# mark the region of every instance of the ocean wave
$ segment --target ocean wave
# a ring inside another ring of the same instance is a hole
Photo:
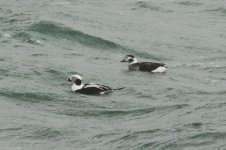
[[[183,1],[178,3],[181,5],[192,6],[199,6],[203,4],[204,3],[197,2],[187,1]]]
[[[211,132],[195,133],[191,132],[183,135],[183,133],[177,133],[180,134],[180,138],[176,139],[170,139],[166,138],[158,141],[153,141],[153,140],[141,145],[138,149],[178,149],[191,148],[189,149],[196,148],[202,146],[206,146],[206,148],[204,147],[202,148],[205,149],[209,149],[207,148],[214,149],[216,148],[210,148],[211,145],[212,147],[214,143],[222,141],[220,142],[223,142],[226,138],[226,133],[222,132]],[[171,136],[173,136],[172,134]]]
[[[116,139],[110,141],[107,143],[113,143],[123,141],[130,140],[134,138],[138,138],[136,137],[141,136],[153,134],[161,132],[167,132],[166,130],[158,129],[154,129],[150,130],[147,130],[137,131],[129,133],[125,134],[127,135],[121,135],[123,136],[119,137]],[[100,137],[102,136],[97,136]]]
[[[145,1],[139,1],[134,4],[141,8],[147,8],[154,11],[158,11],[162,8],[158,6],[156,6],[154,5],[149,2]]]
[[[56,100],[56,96],[53,95],[55,94],[46,94],[42,93],[30,92],[19,92],[7,90],[4,90],[0,91],[0,96],[2,96],[12,99],[20,100],[24,101],[35,102],[37,103],[43,101],[52,101]]]
[[[45,74],[44,76],[48,77],[51,81],[52,83],[52,80],[56,81],[54,80],[59,80],[59,81],[63,79],[67,80],[66,79],[69,75],[68,76],[69,72],[68,74],[64,72],[59,70],[46,68],[44,71],[44,72],[34,70],[34,73],[37,74]],[[76,72],[72,72],[71,74],[75,73]]]
[[[53,129],[54,128],[42,127],[34,127],[28,131],[27,132],[24,136],[24,138],[33,139],[33,140],[42,139],[47,139],[56,138],[61,135],[61,132]]]
[[[147,1],[138,1],[133,5],[135,5],[135,9],[134,7],[133,10],[142,9],[144,9],[152,11],[156,11],[160,12],[167,13],[173,12],[173,10],[167,10],[159,6],[157,6],[157,5]]]
[[[40,44],[41,42],[40,41],[33,38],[29,33],[25,32],[19,32],[15,34],[14,33],[13,38],[14,38],[18,39],[24,42],[31,44]]]
[[[84,46],[94,48],[107,50],[110,49],[110,50],[127,54],[132,54],[145,58],[160,59],[156,57],[149,54],[149,53],[138,50],[135,50],[108,40],[96,36],[90,35],[81,31],[73,29],[74,28],[67,27],[64,25],[60,23],[48,21],[41,21],[33,24],[29,27],[29,31],[37,32],[48,36],[51,36],[58,39],[66,39],[72,41],[74,41]],[[29,35],[28,38],[29,40]]]
[[[0,131],[0,132],[9,131],[16,131],[24,129],[21,127],[10,127],[8,128],[3,128],[5,129],[1,128]]]
[[[5,61],[5,59],[4,58],[0,58],[0,61]]]
[[[220,15],[226,16],[226,8],[222,7],[216,7],[218,8],[208,9],[204,10],[207,12],[216,13]]]
[[[7,75],[8,75],[9,70],[1,69],[0,70],[0,75],[6,76]]]
[[[29,30],[33,31],[47,35],[52,36],[59,39],[64,38],[70,40],[75,41],[83,45],[93,47],[102,48],[123,49],[121,46],[113,42],[97,37],[84,33],[81,31],[72,29],[72,28],[64,26],[63,24],[54,22],[46,21],[40,21],[42,22],[35,23],[29,27]]]
[[[164,144],[166,145],[160,148],[166,149],[164,148],[171,149],[176,149],[181,147],[186,148],[186,147],[193,148],[206,145],[208,148],[208,144],[209,145],[213,146],[214,143],[222,141],[222,142],[225,141],[226,137],[226,133],[224,132],[202,132],[204,133],[199,133],[193,134],[191,132],[189,136],[189,134],[180,139]],[[212,149],[216,149],[214,148],[209,148]]]
[[[68,110],[60,113],[62,114],[70,116],[78,116],[82,117],[83,116],[87,116],[106,117],[129,116],[138,116],[151,113],[155,111],[166,111],[168,112],[174,110],[183,108],[189,106],[185,104],[177,104],[179,105],[167,106],[162,106],[146,108],[142,109],[126,110],[85,110],[87,111],[81,110]]]

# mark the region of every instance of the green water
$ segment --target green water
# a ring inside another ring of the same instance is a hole
[[[188,0],[164,0],[160,1],[152,0],[139,1],[135,0],[116,1],[96,0],[64,0],[23,1],[11,0],[6,1],[0,0],[0,128],[0,150],[72,150],[76,149],[93,150],[113,150],[117,149],[130,150],[180,150],[184,149],[205,150],[226,150],[226,76],[226,2],[222,0]],[[66,79],[73,74],[80,74],[85,82],[93,82],[105,84],[115,88],[124,87],[124,89],[102,96],[89,96],[71,92],[70,86]],[[152,61],[165,63],[168,67],[167,72],[162,74],[153,74],[145,72],[128,71],[128,65],[119,62],[128,54],[135,55],[139,61]]]

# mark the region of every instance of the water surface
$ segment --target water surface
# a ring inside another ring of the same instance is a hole
[[[11,0],[6,1],[0,0],[0,115],[1,119],[0,126],[0,149],[46,150],[103,149],[113,150],[118,149],[142,150],[157,149],[184,149],[221,150],[226,149],[226,121],[225,117],[226,113],[226,65],[226,4],[224,0],[188,0],[164,0],[160,1],[152,0],[141,1],[137,0],[114,1],[98,0],[64,0],[23,1]],[[104,96],[88,96],[74,93],[70,91],[70,85],[66,80],[71,74],[80,74],[85,82],[94,82],[106,84],[115,88],[124,87],[124,89]],[[128,71],[127,65],[119,62],[127,54],[135,55],[141,61],[151,61],[167,63],[168,68],[167,72],[162,74],[156,74]]]

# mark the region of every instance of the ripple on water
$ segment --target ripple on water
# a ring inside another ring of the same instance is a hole
[[[160,141],[162,142],[164,138],[161,139],[161,140],[155,137],[159,137],[162,135],[172,134],[172,131],[168,130],[158,129],[145,130],[144,128],[144,130],[132,132],[129,131],[125,133],[119,133],[115,135],[109,134],[105,135],[111,140],[106,141],[106,136],[101,137],[97,137],[102,139],[101,140],[105,141],[105,144],[110,145],[120,145],[118,148],[120,147],[120,149],[151,149],[155,147],[159,144],[159,140]],[[127,143],[127,144],[123,144],[123,143]],[[129,142],[131,144],[128,144]]]
[[[183,1],[178,3],[181,5],[190,6],[198,6],[203,5],[203,3],[197,2],[187,1]]]
[[[224,16],[226,16],[226,8],[221,6],[222,7],[219,7],[211,9],[207,9],[204,11],[217,14]]]
[[[139,1],[135,3],[138,7],[143,8],[148,8],[149,10],[158,11],[162,8],[161,7],[154,5],[149,2],[145,1]]]
[[[41,74],[46,74],[47,77],[48,75],[51,79],[52,80],[63,80],[61,79],[66,80],[67,76],[68,76],[67,73],[66,73],[62,71],[64,69],[59,70],[57,69],[53,69],[45,68],[44,70],[40,71],[34,70],[36,74],[39,72]]]
[[[43,126],[35,125],[23,125],[23,126],[15,128],[10,128],[0,129],[1,134],[2,133],[6,133],[4,134],[8,136],[3,137],[11,139],[13,135],[14,138],[15,136],[16,134],[17,136],[17,138],[25,139],[36,140],[40,140],[44,139],[49,140],[60,138],[62,134],[61,131],[55,128],[51,128]]]
[[[135,3],[135,7],[131,9],[133,10],[137,10],[142,9],[150,11],[153,11],[165,13],[169,13],[173,12],[173,10],[165,9],[159,5],[159,7],[157,4],[147,1],[139,1]]]
[[[164,148],[179,148],[181,147],[186,148],[197,147],[205,145],[207,147],[209,146],[207,145],[212,145],[217,142],[221,142],[225,141],[226,137],[226,133],[218,132],[205,132],[201,133],[195,133],[188,135],[187,135],[180,139],[174,142],[169,143],[164,146]]]
[[[193,128],[198,129],[202,127],[203,127],[203,123],[199,122],[194,122],[196,123],[193,123],[185,125],[185,127]]]
[[[1,69],[0,70],[0,75],[6,76],[7,75],[8,75],[9,70]]]
[[[48,56],[46,54],[36,53],[35,54],[31,54],[31,56],[36,57]]]
[[[34,44],[38,44],[36,39],[35,41],[30,34],[26,32],[18,32],[20,33],[16,33],[13,37],[27,43]]]
[[[181,109],[190,105],[182,104],[177,104],[179,105],[165,106],[161,106],[146,108],[139,109],[127,110],[121,110],[113,109],[115,110],[107,109],[109,110],[99,109],[91,109],[83,110],[85,109],[79,110],[66,110],[60,113],[61,114],[71,116],[88,117],[124,117],[129,117],[140,116],[154,112],[163,111],[167,113],[174,110]]]
[[[3,91],[4,90],[0,91],[0,95],[8,98],[17,100],[33,102],[38,103],[42,101],[55,101],[57,98],[57,96],[52,93],[53,94],[49,93],[45,93],[33,92],[18,92],[9,90],[5,90]]]
[[[24,134],[24,138],[27,138],[33,140],[38,140],[45,139],[49,140],[51,139],[55,139],[61,136],[62,135],[60,131],[53,128],[44,127],[40,126],[42,127],[36,126],[32,126],[34,127],[27,127],[29,128],[25,130],[27,130],[25,136]]]

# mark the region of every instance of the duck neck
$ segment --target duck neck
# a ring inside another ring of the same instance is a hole
[[[82,89],[84,85],[84,84],[77,85],[74,83],[71,88],[72,88],[72,91],[76,91]]]

